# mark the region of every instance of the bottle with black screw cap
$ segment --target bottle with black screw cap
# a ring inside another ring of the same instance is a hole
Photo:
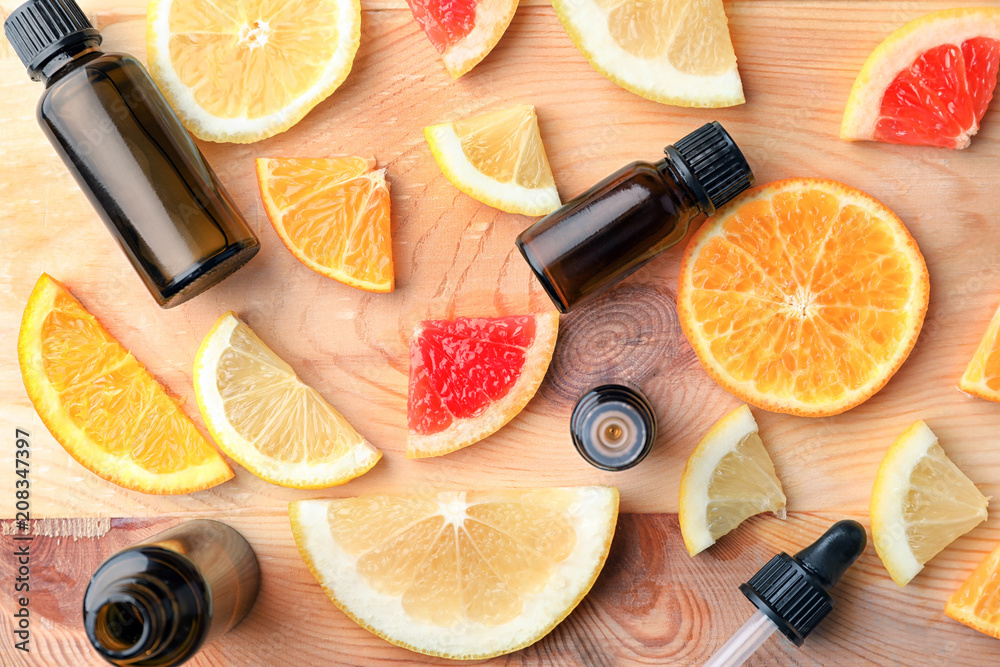
[[[194,142],[142,64],[132,56],[101,51],[102,37],[73,0],[30,0],[10,13],[4,23],[4,33],[33,80],[44,82],[46,88],[37,108],[37,119],[48,138],[160,306],[172,307],[208,289],[253,258],[260,244]]]
[[[759,609],[719,650],[704,667],[738,667],[764,643],[775,631],[779,631],[796,646],[801,646],[806,638],[833,610],[834,601],[829,592],[865,549],[867,538],[864,527],[854,520],[842,520],[837,522],[812,544],[799,552],[794,557],[782,552],[775,556],[758,571],[748,582],[741,585],[740,590]]]
[[[665,158],[655,163],[634,162],[617,171],[523,232],[516,241],[517,246],[547,293],[561,312],[566,312],[628,276],[654,257],[685,238],[690,222],[700,214],[711,216],[716,210],[752,185],[754,176],[743,154],[725,129],[717,121],[707,124],[665,149]]]

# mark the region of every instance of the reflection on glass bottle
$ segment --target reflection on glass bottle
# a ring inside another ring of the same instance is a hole
[[[217,521],[195,520],[187,522],[122,551],[105,561],[93,575],[85,595],[83,610],[85,630],[91,643],[100,655],[110,663],[121,666],[152,667],[179,665],[196,653],[200,647],[238,624],[252,607],[258,591],[259,570],[256,558],[248,543],[237,531]]]

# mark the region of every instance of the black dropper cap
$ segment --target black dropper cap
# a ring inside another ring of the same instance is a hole
[[[73,0],[30,0],[14,10],[4,22],[4,32],[14,51],[25,66],[32,80],[41,80],[40,70],[48,60],[61,51],[85,45],[98,46],[102,38],[81,9]]]
[[[719,122],[714,121],[705,125],[663,150],[686,185],[691,189],[705,213],[710,216],[719,208],[747,189],[753,184],[755,177],[746,159],[732,138]]]
[[[811,545],[792,557],[783,552],[773,558],[746,583],[739,588],[778,628],[795,646],[801,646],[804,640],[833,609],[834,601],[828,592],[862,553],[867,543],[866,533],[862,525],[852,520],[843,520],[836,523]]]

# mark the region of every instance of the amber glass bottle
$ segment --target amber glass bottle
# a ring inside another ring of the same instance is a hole
[[[102,39],[73,0],[31,0],[13,11],[4,24],[6,36],[33,79],[47,86],[36,110],[42,129],[118,242],[158,303],[164,307],[174,306],[202,292],[232,273],[256,254],[260,245],[193,140],[140,62],[129,55],[103,53],[99,48]]]
[[[92,645],[105,660],[119,666],[156,667],[179,665],[196,653],[200,647],[238,624],[249,611],[256,597],[259,580],[258,563],[248,543],[237,531],[222,523],[208,520],[195,520],[187,522],[122,551],[105,561],[94,574],[86,591],[83,608],[85,630]]]
[[[632,273],[658,254],[683,239],[692,220],[699,214],[708,215],[753,184],[754,176],[739,148],[719,123],[713,121],[665,149],[666,158],[655,163],[635,162],[627,165],[524,231],[515,243],[547,293],[562,313],[595,296]]]
[[[595,467],[610,471],[626,470],[640,463],[651,451],[656,438],[657,423],[652,407],[644,395],[637,390],[624,385],[606,384],[594,388],[580,398],[574,408],[570,422],[571,435],[576,449],[585,460]]]

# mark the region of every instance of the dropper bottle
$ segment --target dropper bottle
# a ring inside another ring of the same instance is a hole
[[[854,520],[843,520],[836,523],[811,545],[802,550],[793,557],[783,552],[773,558],[747,582],[739,586],[741,590],[759,609],[721,648],[704,667],[739,667],[778,629],[796,646],[801,646],[806,638],[833,609],[834,601],[829,592],[865,549],[867,537],[863,526]]]
[[[547,293],[560,311],[564,313],[595,296],[631,274],[657,255],[683,239],[692,220],[700,214],[708,216],[754,183],[754,176],[741,151],[726,130],[717,121],[707,124],[665,149],[665,158],[655,163],[633,161],[524,231],[515,243]]]

